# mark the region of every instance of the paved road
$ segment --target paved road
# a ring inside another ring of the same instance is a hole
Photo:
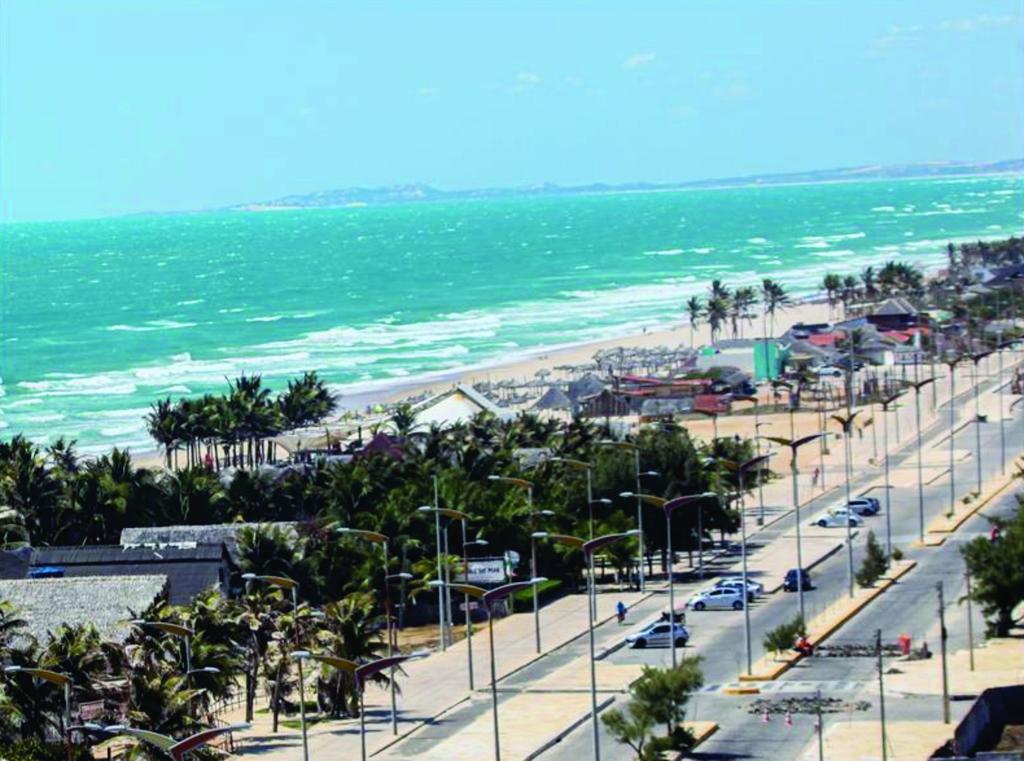
[[[813,739],[813,724],[806,716],[789,728],[777,720],[767,725],[744,712],[748,701],[719,694],[716,686],[735,680],[744,667],[742,614],[726,611],[689,614],[692,641],[687,652],[703,655],[707,691],[695,697],[688,719],[713,719],[723,724],[720,732],[701,748],[700,758],[798,758]],[[919,523],[916,481],[912,486],[892,489],[892,516],[893,544],[921,563],[899,586],[885,593],[832,638],[832,642],[867,641],[879,627],[886,642],[903,632],[927,637],[934,651],[938,649],[935,583],[940,578],[946,582],[946,599],[953,602],[962,595],[962,566],[958,554],[958,540],[939,548],[914,549]],[[782,682],[790,692],[811,686],[787,684],[802,681],[824,682],[823,690],[853,696],[873,681],[873,663],[868,659],[815,659]],[[807,593],[808,617],[847,593],[847,562],[845,549],[814,570],[815,590]],[[797,611],[796,596],[777,592],[751,608],[754,660],[762,654],[761,633],[791,618]],[[543,755],[543,759],[593,758],[589,726],[584,725]],[[944,476],[924,488],[926,524],[949,509],[949,480]],[[999,426],[995,421],[981,425],[984,478],[998,474]],[[615,661],[668,665],[668,650],[621,650],[609,657]],[[958,496],[976,488],[976,459],[969,457],[959,462],[956,471]],[[882,515],[869,519],[854,543],[854,567],[860,566],[868,527],[883,539],[885,520]],[[943,415],[923,438],[925,449],[948,447],[948,428]],[[1024,440],[1024,423],[1018,414],[1006,426],[1008,452],[1019,451]],[[951,648],[965,646],[960,610],[948,605]],[[917,713],[935,716],[935,700],[919,699],[893,708],[911,717]],[[628,759],[631,755],[604,732],[602,742],[602,759]],[[975,425],[969,424],[957,432],[956,448],[975,450]],[[892,458],[892,468],[916,468],[914,449],[909,449]],[[976,516],[956,536],[985,531],[986,521]],[[857,494],[877,475],[877,470],[854,479],[853,490]],[[793,528],[791,517],[768,529],[780,533]],[[973,410],[973,397],[966,393],[956,403]],[[1013,496],[1009,493],[999,500],[1001,509],[1009,511]],[[655,613],[665,602],[651,600],[644,609]],[[813,508],[801,512],[807,521],[814,513]],[[518,676],[523,684],[531,676],[525,671]],[[974,630],[980,634],[983,630],[979,617]],[[964,711],[968,703],[953,704]]]

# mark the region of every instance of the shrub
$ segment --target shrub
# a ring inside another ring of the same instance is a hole
[[[876,537],[873,531],[869,531],[867,539],[867,552],[860,570],[856,575],[857,583],[862,587],[871,587],[888,567],[888,557]]]
[[[891,557],[892,561],[897,562],[902,561],[904,557],[903,551],[899,548],[894,548]]]
[[[763,640],[763,645],[766,650],[773,653],[777,656],[783,652],[793,647],[798,637],[806,634],[806,628],[803,619],[798,615],[789,622],[784,623],[766,633]]]

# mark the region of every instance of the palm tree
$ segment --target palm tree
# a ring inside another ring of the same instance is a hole
[[[712,345],[716,344],[719,333],[729,318],[730,306],[729,300],[725,297],[721,296],[712,296],[708,299],[705,309],[705,319],[710,328]]]
[[[826,294],[829,306],[830,313],[830,317],[835,307],[838,294],[842,287],[842,280],[839,275],[832,273],[827,273],[824,277],[822,283],[822,287]]]
[[[690,326],[690,344],[693,348],[695,341],[695,330],[700,320],[704,313],[704,308],[701,299],[697,296],[692,296],[686,302],[685,307]]]
[[[752,287],[739,287],[733,294],[730,319],[731,318],[734,339],[742,336],[742,322],[745,320],[750,320],[752,316],[749,309],[757,303],[757,291]]]
[[[871,266],[867,266],[862,271],[860,277],[863,288],[864,297],[869,300],[873,300],[877,298],[879,294],[876,278],[875,268]]]
[[[782,284],[769,278],[765,278],[762,282],[762,301],[764,305],[763,316],[763,334],[766,371],[769,377],[773,376],[769,364],[768,345],[767,341],[769,334],[774,336],[774,321],[776,312],[788,308],[792,303],[789,295]]]

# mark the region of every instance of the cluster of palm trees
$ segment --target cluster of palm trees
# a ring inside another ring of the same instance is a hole
[[[865,267],[859,275],[850,274],[844,276],[830,272],[824,276],[821,286],[827,297],[830,309],[835,309],[837,305],[841,305],[845,316],[851,304],[863,301],[871,302],[897,295],[920,297],[924,295],[926,283],[923,273],[912,264],[895,261],[889,261],[877,269],[872,266]]]
[[[759,288],[744,286],[731,290],[718,279],[712,280],[706,300],[694,295],[687,300],[685,308],[691,329],[691,345],[694,340],[694,332],[702,320],[710,327],[712,344],[716,343],[725,327],[731,327],[733,339],[742,337],[744,321],[748,323],[754,319],[753,308],[760,302],[763,306],[762,316],[764,320],[763,333],[766,338],[770,321],[773,333],[775,313],[791,305],[791,300],[782,283],[766,277]]]
[[[174,403],[169,397],[155,403],[146,419],[149,433],[165,451],[168,467],[177,467],[178,450],[184,450],[188,468],[202,462],[203,446],[218,470],[221,466],[252,467],[266,461],[269,455],[267,439],[287,431],[318,424],[336,410],[337,400],[315,372],[307,372],[301,378],[289,381],[287,389],[274,399],[259,375],[243,375],[231,382],[228,394],[222,396],[210,394],[194,399],[183,398]]]
[[[116,544],[124,526],[199,523],[297,521],[289,532],[266,528],[243,530],[237,547],[241,571],[286,577],[299,583],[301,606],[296,614],[268,588],[230,601],[203,596],[186,609],[165,607],[142,614],[195,628],[194,663],[218,667],[219,674],[199,674],[190,686],[179,681],[181,663],[173,642],[148,631],[133,633],[130,645],[152,637],[147,650],[129,652],[100,642],[90,678],[75,682],[83,699],[95,694],[110,676],[130,674],[129,719],[137,725],[173,733],[188,730],[212,701],[244,682],[250,708],[262,684],[275,711],[286,709],[297,685],[285,657],[296,642],[351,657],[368,657],[380,647],[376,632],[384,612],[385,576],[399,572],[413,574],[406,591],[415,596],[436,574],[434,525],[417,507],[434,503],[436,482],[437,504],[470,513],[469,540],[485,539],[498,554],[510,550],[528,558],[533,530],[586,536],[589,508],[594,507],[595,533],[621,533],[635,528],[636,500],[620,496],[637,488],[634,456],[608,444],[608,432],[583,418],[562,423],[525,415],[506,421],[484,414],[463,425],[419,431],[401,416],[394,434],[399,452],[376,452],[345,462],[320,460],[303,468],[238,470],[225,479],[199,465],[173,472],[135,467],[127,453],[117,451],[88,463],[79,460],[72,443],[62,441],[45,450],[19,437],[0,443],[0,544]],[[702,510],[703,530],[732,534],[738,526],[736,473],[708,465],[709,458],[740,462],[753,456],[753,443],[728,437],[709,442],[694,441],[683,427],[669,425],[642,430],[631,440],[639,449],[644,493],[665,498],[714,490],[725,496],[721,504],[709,504]],[[538,568],[558,585],[576,588],[583,571],[579,554],[546,542],[538,551]],[[319,676],[314,692],[324,712],[350,712],[352,689],[336,673]],[[677,551],[697,547],[696,515],[679,510],[672,519]],[[388,537],[392,555],[384,565],[378,548],[336,534],[337,525],[377,532]],[[50,663],[71,671],[72,664],[55,662],[50,642],[20,653],[0,653],[0,660]],[[645,527],[645,545],[664,562],[667,537],[663,521],[651,521]],[[21,703],[10,731],[19,736],[38,736],[40,719]],[[608,549],[608,563],[623,572],[637,552],[636,538]],[[533,485],[531,505],[520,490],[497,486],[491,475],[528,479]],[[566,468],[557,458],[589,462],[596,505],[588,504],[586,473]],[[545,449],[551,456],[536,465],[520,460],[522,450]],[[189,714],[170,693],[194,697],[194,712]],[[454,547],[445,564],[457,564],[462,549]],[[73,636],[96,644],[94,635],[82,629]],[[327,618],[309,621],[312,609],[322,610]]]

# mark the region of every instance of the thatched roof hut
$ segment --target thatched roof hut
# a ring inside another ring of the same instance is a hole
[[[123,641],[129,632],[129,621],[133,614],[140,614],[152,604],[165,588],[167,580],[164,575],[108,576],[69,578],[0,580],[0,598],[13,603],[19,617],[27,621],[29,634],[43,641],[48,631],[55,631],[61,624],[70,625],[93,624],[104,638],[114,641]]]

